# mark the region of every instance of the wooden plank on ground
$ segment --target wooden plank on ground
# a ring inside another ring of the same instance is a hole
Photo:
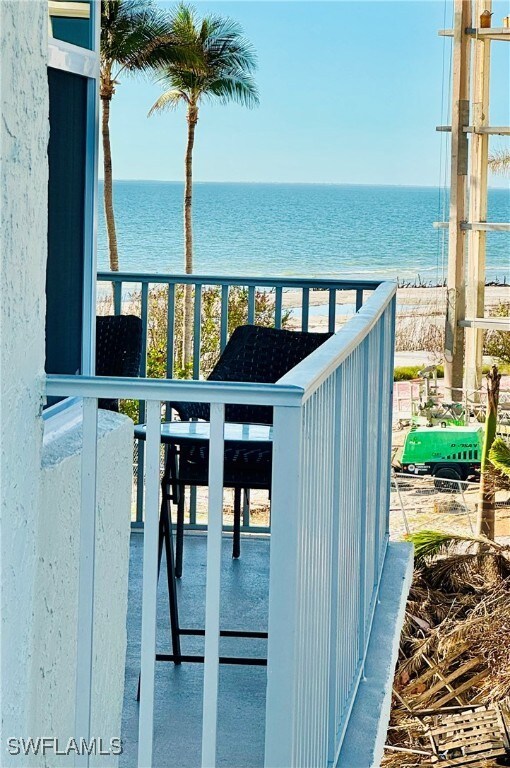
[[[417,685],[420,685],[424,683],[435,674],[446,666],[450,665],[454,661],[469,648],[469,643],[463,643],[447,658],[438,663],[434,664],[426,655],[422,653],[421,656],[424,661],[430,668],[417,678],[409,682],[405,689],[413,688]]]
[[[474,677],[467,681],[452,693],[450,692],[434,703],[439,707],[445,704],[453,698],[457,697],[468,690],[487,676],[489,672],[488,669],[484,669],[474,676]]]
[[[476,727],[490,725],[495,721],[495,714],[493,710],[487,710],[485,711],[472,713],[469,717],[469,721],[465,715],[461,717],[457,715],[448,716],[448,722],[442,722],[438,725],[429,729],[436,735],[439,735],[463,727]]]
[[[466,662],[444,678],[441,675],[441,680],[434,685],[429,689],[418,696],[413,702],[413,704],[422,704],[432,697],[444,687],[481,664],[483,660],[479,657],[476,657]]]
[[[429,726],[426,731],[436,758],[436,766],[468,766],[472,768],[482,768],[493,763],[495,758],[506,754],[504,739],[504,732],[501,726],[498,710],[491,708],[486,708],[476,711],[452,714],[436,717],[433,725]],[[462,751],[462,757],[453,757],[448,759],[448,753]],[[474,678],[468,683],[472,684]],[[480,677],[481,673],[475,677]]]
[[[442,739],[435,739],[438,746],[438,750],[445,751],[453,749],[460,745],[466,746],[474,744],[476,745],[486,741],[498,740],[502,743],[501,733],[497,726],[485,729],[477,729],[469,731],[459,731],[455,734],[447,734]]]
[[[468,748],[473,746],[477,747],[482,743],[496,742],[502,745],[503,743],[500,731],[493,728],[483,732],[476,730],[468,733],[464,731],[459,731],[457,735],[453,736],[448,736],[445,741],[437,741],[438,751],[448,751],[462,746]]]
[[[463,766],[469,766],[469,768],[488,768],[493,761],[491,756],[484,757],[475,755],[471,757],[463,756],[446,760],[437,761],[431,764],[435,768],[446,768],[453,767],[463,768]],[[498,754],[493,756],[495,757],[502,756]]]
[[[475,755],[482,757],[492,758],[506,753],[505,748],[500,740],[493,742],[484,742],[484,743],[474,747],[467,747],[462,751],[466,755]]]

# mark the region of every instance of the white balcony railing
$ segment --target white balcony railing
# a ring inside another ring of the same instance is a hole
[[[184,285],[190,286],[193,294],[192,363],[189,373],[196,381],[204,376],[204,346],[208,346],[202,321],[218,324],[218,353],[224,351],[234,320],[239,322],[239,315],[244,315],[244,323],[270,323],[276,328],[285,327],[308,331],[314,321],[321,320],[320,327],[313,330],[335,332],[346,319],[360,309],[364,301],[381,283],[377,280],[343,280],[328,278],[287,277],[283,278],[157,274],[114,272],[99,272],[98,278],[101,312],[132,313],[140,316],[142,324],[142,354],[140,375],[151,377],[149,359],[150,336],[154,334],[154,315],[167,316],[162,340],[161,327],[156,334],[164,362],[166,378],[179,378],[180,356],[175,333],[182,305]],[[136,508],[134,527],[143,526],[143,482],[137,483],[138,473],[143,477],[144,469],[145,443],[138,440],[135,448],[134,489]],[[189,521],[185,528],[198,529],[203,527],[197,520],[196,489],[192,489],[189,507]],[[206,297],[207,288],[216,292],[218,318],[204,317],[204,305],[211,301]],[[268,527],[251,522],[249,504],[243,511],[243,530],[253,532],[266,532]],[[139,421],[145,421],[145,402],[139,401]],[[260,311],[259,298],[266,297],[265,310]],[[238,302],[231,300],[236,289]],[[292,307],[285,301],[292,295]],[[113,302],[108,300],[113,286]]]
[[[363,670],[388,537],[392,384],[395,301],[395,284],[382,282],[375,290],[355,315],[339,331],[275,385],[158,379],[125,379],[71,376],[47,376],[47,395],[83,397],[83,433],[79,616],[76,733],[88,739],[90,723],[94,576],[97,398],[133,398],[146,402],[145,510],[138,766],[152,765],[155,663],[158,519],[160,495],[160,425],[164,402],[190,401],[211,403],[207,548],[207,573],[202,748],[202,766],[216,765],[220,620],[220,560],[223,506],[224,407],[228,403],[266,405],[274,408],[265,754],[266,767],[335,764]]]

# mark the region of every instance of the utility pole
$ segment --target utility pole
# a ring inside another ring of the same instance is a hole
[[[464,330],[459,324],[465,315],[465,265],[466,233],[462,226],[467,217],[468,163],[468,137],[464,130],[469,124],[470,68],[471,43],[465,31],[472,26],[471,7],[471,0],[454,0],[452,110],[451,141],[451,185],[450,198],[446,320],[445,331],[445,385],[447,396],[452,400],[462,400],[464,344]]]
[[[510,330],[510,319],[485,317],[486,247],[487,231],[510,232],[510,223],[487,222],[489,135],[510,135],[510,126],[491,127],[489,117],[490,68],[491,41],[510,41],[510,27],[491,27],[492,0],[454,0],[454,30],[440,30],[440,35],[453,37],[452,100],[452,126],[439,126],[438,130],[451,132],[451,179],[449,223],[439,222],[436,226],[449,228],[446,325],[445,330],[445,380],[446,396],[457,401],[462,401],[462,388],[470,401],[477,400],[482,382],[483,335],[486,329]]]
[[[487,222],[489,133],[481,131],[489,127],[490,50],[491,40],[487,38],[474,37],[472,43],[474,47],[472,74],[472,130],[470,142],[470,187],[469,222]],[[468,234],[467,284],[466,291],[466,314],[468,318],[483,318],[485,305],[486,241],[487,234],[485,230],[472,227]],[[465,328],[465,371],[464,386],[469,399],[479,401],[479,391],[482,385],[483,329],[474,326]],[[491,11],[492,0],[475,0],[475,19],[478,26],[482,13]]]

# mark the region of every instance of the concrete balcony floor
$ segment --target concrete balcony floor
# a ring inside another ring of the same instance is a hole
[[[178,667],[171,662],[156,662],[154,768],[196,768],[200,766],[202,713],[203,664],[185,663]],[[264,744],[266,668],[260,666],[220,665],[218,724],[218,766],[245,768],[263,765]],[[266,631],[269,563],[269,537],[242,537],[241,559],[232,561],[232,538],[226,535],[223,540],[222,567],[221,628]],[[137,759],[138,705],[136,698],[140,660],[141,601],[142,593],[143,537],[134,532],[131,543],[128,618],[128,638],[122,730],[124,752],[120,762],[121,768],[135,768]],[[206,557],[207,537],[202,534],[189,534],[185,536],[183,575],[178,585],[181,628],[204,628]],[[166,575],[162,570],[158,592],[158,619],[157,652],[171,652]],[[265,657],[267,641],[256,639],[222,638],[220,649],[222,655]],[[203,653],[203,637],[182,637],[182,653]]]
[[[395,542],[388,545],[365,665],[365,673],[357,693],[337,763],[338,768],[375,768],[380,765],[390,709],[392,684],[406,602],[412,576],[412,547],[406,542]],[[203,664],[185,663],[178,667],[171,662],[156,662],[154,749],[152,768],[198,768],[201,763],[201,745]],[[266,668],[261,666],[220,665],[217,767],[251,768],[264,766],[264,750]],[[242,537],[241,559],[233,561],[231,557],[232,538],[226,535],[223,540],[222,575],[221,629],[267,631],[269,554],[270,538],[261,536]],[[140,661],[140,643],[143,537],[135,532],[131,542],[128,619],[128,639],[122,731],[124,751],[120,761],[121,768],[137,768],[138,708],[136,694]],[[203,628],[205,604],[206,535],[191,533],[185,536],[183,577],[178,585],[181,628]],[[223,638],[219,649],[222,655],[264,657],[266,653],[266,640]],[[158,591],[158,652],[170,652],[168,601],[163,572]],[[203,637],[182,637],[182,653],[203,653]]]

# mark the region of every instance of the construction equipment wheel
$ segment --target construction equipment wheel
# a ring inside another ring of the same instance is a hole
[[[437,490],[451,493],[460,491],[460,481],[463,479],[460,470],[454,465],[443,465],[434,470],[434,485]]]

